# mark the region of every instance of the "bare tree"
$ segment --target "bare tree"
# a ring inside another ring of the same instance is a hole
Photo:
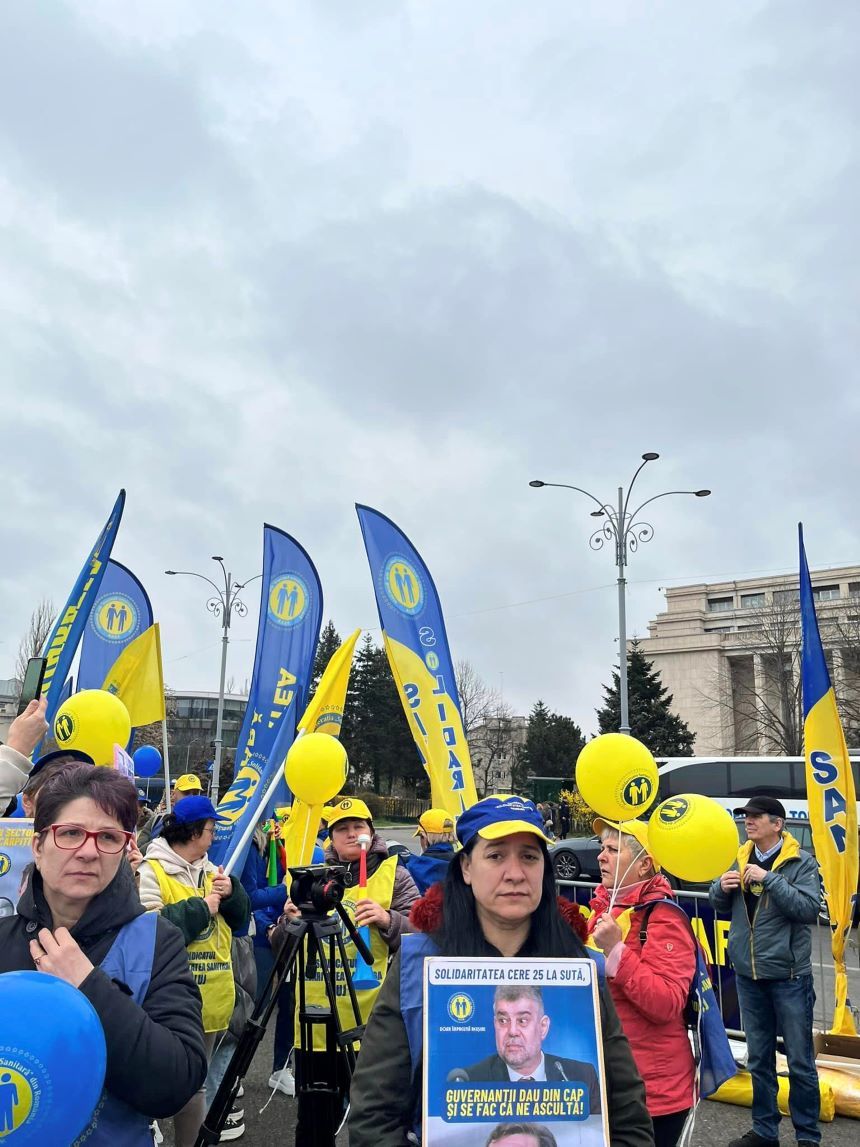
[[[513,711],[510,705],[497,698],[489,707],[480,724],[473,726],[469,744],[475,782],[479,797],[484,797],[489,789],[494,768],[500,763],[509,760],[513,763],[516,749],[513,732]]]
[[[754,623],[734,634],[727,635],[725,651],[729,666],[729,674],[713,681],[706,697],[720,713],[721,720],[733,726],[736,751],[741,754],[763,752],[768,754],[802,756],[804,743],[801,673],[801,634],[799,602],[790,589],[755,611]],[[860,730],[860,613],[844,615],[840,609],[819,608],[819,628],[849,745]]]
[[[19,694],[23,683],[29,659],[39,656],[52,630],[56,614],[55,607],[49,598],[42,598],[32,612],[26,632],[20,641],[16,657],[15,672]]]
[[[490,711],[500,700],[497,692],[487,685],[477,672],[469,660],[458,660],[455,666],[455,680],[460,702],[461,716],[465,735],[468,741],[471,730],[482,723]]]

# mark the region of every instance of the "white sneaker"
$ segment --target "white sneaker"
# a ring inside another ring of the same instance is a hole
[[[163,1143],[164,1137],[157,1122],[153,1121],[151,1125],[151,1130],[153,1134],[153,1141],[156,1147],[162,1143]]]
[[[273,1073],[269,1079],[269,1088],[276,1089],[289,1096],[295,1096],[295,1082],[293,1072],[286,1066],[279,1071]]]
[[[243,1120],[235,1115],[231,1112],[226,1120],[218,1141],[220,1143],[229,1142],[240,1138],[245,1132],[245,1126]]]

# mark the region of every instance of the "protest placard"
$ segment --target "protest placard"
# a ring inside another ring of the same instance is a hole
[[[0,918],[14,915],[24,877],[25,868],[33,859],[31,847],[33,836],[33,820],[23,818],[0,818]]]
[[[596,967],[589,959],[460,959],[432,957],[425,961],[424,979],[423,1140],[425,1147],[535,1147],[608,1147],[609,1142]]]

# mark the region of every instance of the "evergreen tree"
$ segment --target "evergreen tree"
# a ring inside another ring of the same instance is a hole
[[[349,757],[352,780],[357,787],[369,786],[379,795],[390,794],[397,788],[405,788],[421,796],[426,795],[429,786],[407,723],[385,651],[375,645],[371,634],[366,634],[355,655],[345,707],[342,740]]]
[[[315,655],[309,693],[309,701],[315,693],[321,677],[330,659],[342,642],[332,620],[329,620],[321,631]]]
[[[573,778],[576,759],[585,743],[581,729],[571,718],[550,711],[543,701],[538,700],[529,716],[525,743],[518,755],[512,774],[513,786],[517,792],[526,789],[528,774],[545,777]]]
[[[695,736],[681,718],[671,711],[673,697],[663,685],[659,674],[640,650],[637,642],[633,641],[628,657],[628,696],[629,718],[632,735],[644,743],[656,757],[692,756]],[[604,685],[604,706],[597,711],[600,733],[618,731],[620,723],[620,673],[615,669],[611,686]]]

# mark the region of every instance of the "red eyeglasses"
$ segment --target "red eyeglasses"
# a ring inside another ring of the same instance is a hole
[[[76,824],[53,824],[49,826],[52,833],[54,842],[59,849],[68,850],[75,850],[83,846],[89,838],[93,839],[99,852],[107,855],[121,853],[134,837],[134,833],[116,829],[87,830]]]

